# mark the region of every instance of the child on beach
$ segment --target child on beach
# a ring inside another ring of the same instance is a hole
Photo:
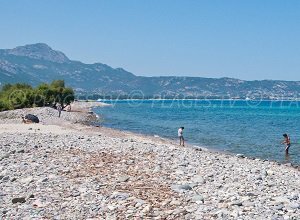
[[[284,140],[282,143],[283,144],[285,144],[286,148],[285,146],[285,151],[287,155],[291,144],[290,142],[290,138],[287,134],[283,134]]]
[[[180,127],[178,130],[178,135],[180,142],[180,147],[181,145],[184,146],[184,140],[183,133],[184,127]]]

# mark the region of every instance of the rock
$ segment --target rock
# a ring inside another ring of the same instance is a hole
[[[165,199],[167,200],[162,201],[160,205],[163,207],[167,206],[171,201],[170,199]]]
[[[5,159],[9,158],[10,154],[6,154],[0,158],[0,162],[1,161]]]
[[[251,197],[256,196],[258,195],[252,192],[248,192],[247,194],[246,192],[246,195]]]
[[[300,204],[298,203],[290,203],[289,206],[290,208],[295,209],[299,209],[300,208]]]
[[[238,201],[234,201],[229,204],[232,206],[241,206],[244,204],[242,202],[237,200]]]
[[[141,204],[141,205],[145,204],[145,201],[141,199],[135,199],[134,202],[135,200],[136,204]]]
[[[121,200],[126,200],[129,196],[129,194],[125,193],[115,192],[111,197],[112,199]]]
[[[160,172],[161,171],[161,167],[160,166],[156,166],[153,170],[154,173]]]
[[[117,181],[117,182],[121,183],[119,182],[126,182],[131,178],[127,176],[122,176],[118,178]]]
[[[206,183],[205,179],[201,176],[197,175],[193,177],[192,180],[194,182],[199,184],[203,184]]]
[[[254,207],[255,205],[255,203],[253,202],[245,201],[241,204],[246,207]]]
[[[133,160],[130,160],[126,161],[126,163],[127,165],[131,165],[135,163],[135,161]]]
[[[145,206],[147,207],[143,207],[145,208],[141,211],[146,214],[147,213],[149,213],[152,209],[153,208],[149,205]]]
[[[287,197],[282,197],[278,196],[280,197],[275,197],[271,199],[274,200],[278,203],[280,204],[281,203],[289,203],[289,199],[285,198]]]
[[[200,202],[204,203],[204,197],[201,195],[195,195],[192,197],[192,201],[196,202]]]
[[[281,204],[279,205],[274,206],[274,209],[277,210],[281,210],[285,207]]]
[[[9,176],[4,176],[2,179],[3,182],[5,182],[9,180]]]
[[[32,176],[28,176],[30,177],[23,178],[18,181],[24,184],[28,184],[32,182],[33,182],[33,177]]]
[[[182,208],[178,208],[174,210],[172,214],[175,215],[183,214],[187,211],[186,210]]]
[[[37,182],[47,182],[48,180],[48,178],[46,177],[41,179]]]
[[[190,206],[186,206],[185,208],[186,212],[192,213],[196,211],[198,207],[197,206],[199,205],[192,205]]]
[[[233,218],[238,218],[240,214],[238,210],[233,210],[233,213],[232,211],[231,216],[235,217]]]
[[[20,203],[25,203],[26,201],[25,197],[20,197],[16,198],[13,198],[12,201],[13,204]]]
[[[246,157],[242,154],[236,154],[236,157],[240,158],[244,158]]]
[[[107,207],[110,211],[114,211],[117,207],[112,205],[108,205]]]
[[[180,206],[182,203],[180,200],[174,199],[169,203],[171,206]]]
[[[21,149],[16,152],[18,153],[25,153],[25,150],[23,149]]]
[[[192,190],[192,187],[190,185],[186,184],[182,185],[172,185],[171,188],[172,190],[178,192]]]
[[[261,173],[262,176],[266,177],[268,174],[266,171],[267,170],[262,170]]]
[[[33,206],[37,208],[41,208],[45,206],[42,202],[42,201],[38,199],[39,200],[35,200],[32,204]]]
[[[77,197],[80,196],[80,192],[78,191],[73,191],[72,194],[73,197]]]
[[[256,176],[256,180],[262,180],[263,179],[261,175],[257,175],[259,176]]]

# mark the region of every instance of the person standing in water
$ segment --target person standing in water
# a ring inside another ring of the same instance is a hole
[[[285,144],[286,148],[285,146],[285,151],[287,155],[289,150],[289,149],[291,145],[290,141],[290,137],[286,134],[283,134],[284,140],[282,143],[283,144]]]
[[[180,147],[181,145],[184,146],[184,140],[183,133],[184,127],[180,127],[178,130],[178,135],[180,142]]]

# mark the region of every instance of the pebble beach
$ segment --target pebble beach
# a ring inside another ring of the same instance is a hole
[[[204,148],[182,147],[168,140],[100,127],[89,126],[90,122],[97,119],[90,109],[96,105],[100,106],[105,104],[81,102],[74,105],[71,112],[63,112],[60,119],[56,110],[46,107],[0,112],[0,219],[143,219],[263,219],[300,219],[300,167],[294,167],[289,164],[284,165],[277,162],[245,157],[244,155],[230,155],[219,152],[213,152]],[[40,124],[21,124],[21,116],[29,113],[37,115],[40,120]]]

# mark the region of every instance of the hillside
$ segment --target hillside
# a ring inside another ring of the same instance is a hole
[[[25,82],[32,85],[36,85],[42,82],[49,82],[56,79],[64,79],[67,85],[73,87],[77,94],[118,94],[125,95],[137,90],[146,96],[165,96],[172,97],[176,96],[203,97],[244,98],[248,97],[253,98],[269,98],[273,99],[292,98],[297,98],[300,93],[300,81],[275,81],[271,80],[255,81],[247,81],[230,78],[223,78],[181,77],[172,76],[164,77],[145,77],[137,76],[121,68],[114,68],[102,63],[87,64],[77,61],[70,60],[64,53],[54,50],[46,44],[39,43],[35,44],[22,46],[11,49],[4,49],[0,50],[0,81],[1,85],[6,83]]]

